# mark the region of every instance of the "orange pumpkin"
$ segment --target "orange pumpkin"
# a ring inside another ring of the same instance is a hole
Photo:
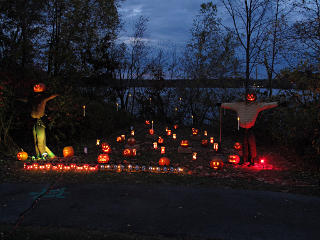
[[[216,141],[216,143],[213,143],[213,149],[216,151],[220,150],[219,149],[219,145]]]
[[[192,128],[192,135],[194,136],[198,135],[199,130],[195,128]]]
[[[17,159],[21,161],[23,161],[27,160],[28,156],[27,152],[21,151],[22,152],[18,152],[17,155]]]
[[[145,123],[146,125],[150,125],[150,121],[148,120],[146,120]]]
[[[177,129],[178,128],[178,124],[175,124],[174,127],[174,129]]]
[[[74,150],[72,146],[67,146],[63,148],[63,156],[66,157],[70,157],[74,156]]]
[[[252,102],[256,101],[257,96],[256,95],[255,93],[249,93],[246,95],[246,99],[248,102]]]
[[[159,161],[159,165],[162,166],[169,166],[170,162],[169,158],[165,157],[161,157]]]
[[[100,154],[98,157],[98,163],[108,163],[110,159],[109,155],[107,154]]]
[[[164,143],[164,139],[160,136],[159,135],[158,142],[159,144],[163,144]]]
[[[130,139],[129,137],[127,141],[129,145],[133,146],[136,142],[135,138],[134,137],[130,137]]]
[[[223,166],[223,162],[220,158],[216,157],[214,157],[210,162],[210,167],[214,169],[215,170],[221,169]]]
[[[228,158],[228,160],[230,163],[237,164],[240,162],[240,158],[239,155],[231,154],[233,155],[229,155]]]
[[[154,134],[154,129],[150,128],[152,129],[149,129],[149,134],[152,135]]]
[[[206,139],[202,139],[204,140],[201,140],[201,144],[203,147],[207,147],[209,143],[210,142]]]
[[[38,83],[36,84],[35,84],[33,88],[34,92],[40,93],[38,92],[44,92],[46,89],[46,85],[43,83]]]
[[[242,146],[241,143],[237,142],[234,144],[234,149],[239,150],[241,150]]]
[[[183,147],[188,147],[189,145],[189,144],[188,140],[181,140],[180,146],[181,145]]]
[[[123,156],[131,156],[131,149],[124,149],[123,154]]]
[[[117,142],[122,142],[123,140],[121,136],[118,136],[116,139]]]
[[[108,153],[108,155],[111,151],[111,148],[109,144],[105,142],[104,141],[101,145],[102,150],[104,153]]]

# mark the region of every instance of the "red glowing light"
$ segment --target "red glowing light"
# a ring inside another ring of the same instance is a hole
[[[265,163],[265,160],[264,159],[260,159],[260,163],[263,164]]]

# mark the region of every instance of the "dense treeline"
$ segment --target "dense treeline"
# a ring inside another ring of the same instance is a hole
[[[320,144],[318,137],[319,122],[318,117],[320,28],[318,24],[320,17],[320,2],[316,0],[220,0],[218,5],[209,2],[201,5],[190,29],[190,37],[183,51],[174,46],[155,46],[145,40],[149,19],[143,16],[136,19],[129,41],[121,41],[119,34],[125,24],[118,12],[123,0],[46,0],[42,1],[28,0],[2,0],[0,6],[0,146],[2,152],[13,153],[29,139],[23,129],[30,129],[28,106],[17,99],[31,97],[33,84],[37,82],[45,82],[50,92],[56,92],[61,95],[48,106],[48,128],[55,140],[57,146],[89,136],[108,134],[117,128],[127,126],[133,116],[146,117],[156,118],[167,121],[175,121],[177,117],[192,115],[196,124],[200,125],[207,121],[215,122],[217,109],[214,104],[218,101],[240,100],[239,95],[213,93],[201,87],[204,85],[223,88],[243,86],[245,91],[252,86],[263,84],[269,90],[260,96],[266,100],[279,100],[280,96],[274,93],[273,88],[287,88],[293,86],[304,91],[296,92],[288,91],[284,93],[289,103],[288,107],[265,115],[274,130],[266,132],[269,137],[280,143],[293,144],[304,142],[303,154],[307,148],[309,154],[320,153]],[[176,79],[187,79],[192,87],[187,89],[180,85],[173,92],[158,84],[143,90],[136,83],[142,80],[150,80],[160,82]],[[173,114],[177,106],[167,101],[178,94],[184,100],[177,113]],[[267,83],[257,80],[257,71],[266,71]],[[90,112],[86,118],[82,118],[81,106],[85,104]],[[222,13],[230,17],[231,23],[227,24],[220,17]],[[297,20],[293,17],[297,15],[301,16]]]

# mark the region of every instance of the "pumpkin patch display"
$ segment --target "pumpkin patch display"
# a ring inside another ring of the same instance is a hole
[[[20,161],[24,161],[28,159],[28,155],[27,152],[21,151],[22,152],[18,152],[17,155],[17,159]]]
[[[240,158],[239,155],[233,154],[232,154],[228,156],[228,162],[234,164],[238,164],[240,162]]]
[[[214,169],[215,170],[221,169],[223,166],[223,162],[220,158],[214,157],[216,158],[212,158],[212,160],[210,162],[210,167]]]
[[[46,90],[46,85],[43,83],[38,83],[36,84],[35,84],[33,88],[34,92],[38,93],[43,92]]]
[[[169,166],[170,165],[170,161],[169,158],[165,157],[161,157],[159,160],[159,165],[162,166]]]
[[[180,146],[181,144],[181,146],[186,148],[189,147],[189,141],[187,140],[181,140]]]
[[[111,148],[109,144],[105,142],[104,141],[101,145],[101,148],[104,153],[110,153],[111,152]]]
[[[63,156],[66,157],[70,157],[74,156],[74,150],[72,146],[67,146],[63,148]]]
[[[101,154],[99,155],[97,161],[98,159],[98,163],[108,163],[110,159],[110,158],[108,154]]]
[[[132,146],[135,145],[136,141],[134,137],[130,137],[130,139],[129,137],[127,141],[128,143],[128,144]]]

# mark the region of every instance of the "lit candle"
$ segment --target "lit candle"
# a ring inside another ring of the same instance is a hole
[[[214,138],[212,137],[210,137],[210,144],[213,144],[214,142]]]
[[[204,132],[204,136],[207,136],[207,131],[205,130]]]
[[[87,106],[83,105],[83,114],[84,118],[85,116],[86,110],[85,112],[86,107]]]
[[[192,114],[191,116],[192,120],[192,126],[194,122],[193,119],[194,118]]]
[[[134,130],[131,130],[131,135],[134,136],[135,132],[134,134]]]
[[[153,128],[153,121],[151,122],[152,124],[152,130]]]
[[[168,127],[166,127],[165,131],[167,132],[168,131]]]
[[[119,105],[120,104],[116,103],[116,108],[118,112],[118,107]]]
[[[175,107],[175,111],[178,111],[178,109],[179,108]]]
[[[238,132],[239,130],[239,125],[240,117],[238,115],[237,119],[238,125]]]
[[[176,134],[173,134],[173,139],[176,139]]]
[[[161,154],[164,154],[165,152],[165,147],[163,145],[161,148]]]
[[[215,151],[218,151],[218,143],[214,143],[213,148]]]
[[[170,131],[172,130],[167,130],[167,135],[170,136],[172,132]]]
[[[100,145],[100,139],[98,139],[97,138],[96,143],[97,146]]]
[[[121,138],[123,142],[125,139],[125,135],[121,135]]]
[[[197,159],[197,152],[193,152],[192,159],[195,160]]]

